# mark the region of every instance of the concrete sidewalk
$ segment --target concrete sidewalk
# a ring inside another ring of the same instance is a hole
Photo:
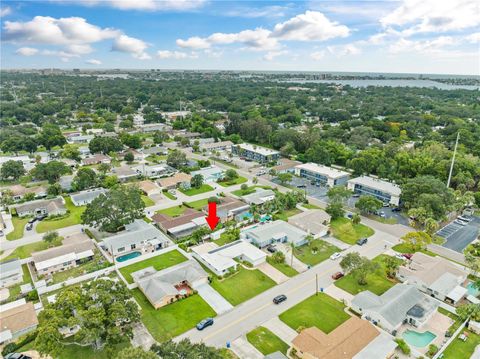
[[[263,327],[265,327],[271,331],[276,335],[282,340],[290,346],[293,340],[298,334],[295,330],[290,327],[280,320],[279,317],[275,317],[262,324]]]

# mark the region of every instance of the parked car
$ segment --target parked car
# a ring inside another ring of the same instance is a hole
[[[32,224],[38,220],[38,217],[35,217],[31,219],[28,221],[28,224]]]
[[[331,260],[336,260],[338,259],[343,255],[339,252],[335,252],[337,253],[333,253],[330,257]]]
[[[272,245],[268,245],[267,247],[267,251],[271,253],[274,253],[278,250]]]
[[[300,184],[295,187],[299,188],[306,188],[306,185],[304,184]]]
[[[359,193],[355,193],[351,196],[354,198],[359,198],[360,196],[360,194]]]
[[[361,246],[367,243],[368,241],[368,239],[366,238],[362,238],[356,241],[357,245]]]
[[[261,176],[266,174],[267,173],[263,170],[259,171],[256,173],[256,176]]]
[[[393,212],[400,212],[401,211],[400,207],[395,207],[390,210]]]
[[[273,298],[273,303],[278,304],[279,304],[287,299],[287,297],[286,296],[282,294],[283,295],[279,295]]]
[[[395,258],[402,260],[404,260],[407,258],[403,257],[405,256],[401,254],[397,254],[396,253]]]
[[[468,223],[472,220],[471,218],[467,218],[462,216],[458,216],[460,217],[457,217],[457,219]]]
[[[3,230],[0,230],[0,237],[3,236],[4,236],[4,234]]]
[[[42,215],[37,215],[36,218],[36,220],[40,221],[48,217],[48,215],[46,214],[40,214]]]
[[[389,207],[389,203],[388,202],[384,202],[383,205],[383,207]]]
[[[33,221],[32,223],[28,223],[26,226],[26,230],[28,231],[32,230],[33,226]]]
[[[337,272],[331,275],[332,279],[336,280],[341,278],[345,275],[341,272]]]
[[[456,219],[453,223],[463,226],[465,226],[469,223]]]
[[[382,218],[386,218],[386,216],[385,212],[381,211],[380,211],[378,215]]]
[[[32,357],[23,354],[17,353],[10,353],[5,356],[5,359],[32,359]]]
[[[403,253],[403,255],[402,253],[403,257],[409,260],[411,260],[411,259],[413,256],[413,254],[407,253]]]
[[[197,324],[196,327],[198,330],[202,330],[209,326],[213,325],[214,323],[214,322],[213,318],[206,318]]]
[[[353,218],[353,214],[351,213],[347,213],[347,218],[352,219]]]

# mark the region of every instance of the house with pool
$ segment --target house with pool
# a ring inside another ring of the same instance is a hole
[[[147,253],[151,253],[171,245],[172,243],[170,239],[156,227],[147,223],[144,220],[138,219],[124,227],[126,229],[110,237],[105,238],[100,245],[109,254],[119,262],[121,262]]]
[[[403,282],[413,285],[419,290],[436,299],[455,305],[469,294],[467,277],[468,273],[463,268],[444,258],[437,256],[433,257],[417,251],[412,257],[410,261],[400,267],[397,274],[398,279]]]
[[[418,328],[424,326],[437,311],[439,305],[438,301],[429,297],[418,290],[415,286],[406,284],[397,284],[379,296],[367,290],[360,293],[355,296],[352,301],[351,306],[353,310],[361,315],[365,319],[380,327],[395,336],[397,335],[398,331],[403,324]]]

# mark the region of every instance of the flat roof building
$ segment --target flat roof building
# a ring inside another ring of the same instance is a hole
[[[282,220],[277,220],[275,221],[247,229],[241,232],[241,237],[250,242],[258,247],[262,248],[270,244],[279,242],[282,243],[292,243],[297,247],[307,243],[306,238],[308,234],[304,231]]]
[[[303,177],[311,181],[324,186],[331,187],[346,184],[349,178],[350,174],[347,172],[330,167],[313,163],[305,163],[295,167],[295,174],[298,176]]]
[[[216,182],[224,177],[224,170],[218,167],[219,166],[211,165],[213,166],[206,167],[196,171],[192,171],[190,174],[192,177],[196,175],[200,175],[203,177],[204,183],[207,183]]]
[[[277,162],[280,158],[280,152],[275,150],[256,145],[245,143],[235,144],[231,146],[232,150],[232,153],[240,157],[244,157],[251,160],[261,163]]]
[[[272,200],[275,198],[275,194],[276,193],[271,190],[266,190],[262,188],[257,188],[255,192],[247,195],[242,196],[242,199],[249,204],[253,204],[260,205]]]
[[[324,236],[328,234],[328,225],[330,222],[331,216],[323,210],[307,210],[309,211],[302,212],[287,219],[289,223],[306,232],[316,238]]]
[[[383,180],[376,178],[368,176],[362,176],[348,180],[347,185],[348,189],[358,194],[365,195],[369,195],[374,197],[378,199],[384,203],[388,203],[395,206],[399,206],[400,202],[401,189],[399,185]]]

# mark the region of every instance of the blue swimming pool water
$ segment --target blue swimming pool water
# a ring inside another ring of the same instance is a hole
[[[406,330],[403,334],[402,336],[407,343],[415,347],[421,348],[425,347],[430,343],[436,338],[436,335],[428,331],[422,333],[411,330]]]
[[[474,282],[470,282],[467,286],[467,291],[468,295],[472,295],[472,296],[476,297],[480,295],[480,289],[476,288],[473,283]]]
[[[120,256],[116,258],[117,262],[123,262],[133,258],[135,258],[141,255],[141,252],[130,252],[130,253]]]

